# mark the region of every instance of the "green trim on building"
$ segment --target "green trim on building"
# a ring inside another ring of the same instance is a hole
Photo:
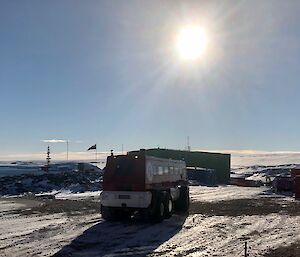
[[[187,151],[166,149],[155,148],[153,149],[146,149],[146,153],[147,155],[156,157],[163,158],[178,160],[185,160],[187,167],[198,167],[214,169],[216,172],[217,182],[223,184],[228,184],[230,179],[230,165],[231,155],[229,154],[214,153],[210,152],[191,151]],[[128,154],[135,154],[140,151],[132,151]]]

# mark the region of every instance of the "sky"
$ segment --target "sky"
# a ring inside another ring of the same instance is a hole
[[[215,150],[300,151],[298,111],[300,107],[300,28],[299,23],[300,1],[261,1],[126,1],[93,1],[63,0],[41,1],[1,0],[0,5],[0,153],[0,159],[33,158],[45,152],[48,143],[54,153],[65,155],[66,143],[49,143],[42,141],[52,139],[69,140],[70,157],[80,153],[85,157],[87,148],[97,142],[98,152],[121,151],[123,145],[124,150],[154,147],[184,149],[189,135],[191,149]],[[206,51],[198,61],[189,62],[181,59],[175,49],[176,36],[181,28],[194,23],[205,29],[208,41]]]

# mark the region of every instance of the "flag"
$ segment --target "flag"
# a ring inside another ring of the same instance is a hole
[[[93,145],[87,149],[87,151],[92,150],[96,150],[97,148],[95,143],[94,145]]]

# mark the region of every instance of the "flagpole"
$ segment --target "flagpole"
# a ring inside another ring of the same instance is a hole
[[[69,141],[68,140],[66,141],[67,145],[67,160],[68,162],[69,149]]]

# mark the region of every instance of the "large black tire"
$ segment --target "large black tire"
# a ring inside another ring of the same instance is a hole
[[[170,194],[168,192],[165,197],[165,201],[164,206],[165,207],[164,214],[165,218],[167,219],[171,217],[174,211],[174,204]]]
[[[188,186],[182,186],[180,189],[180,193],[179,197],[175,203],[175,210],[179,212],[185,213],[188,212],[189,208],[189,190]]]
[[[108,221],[115,221],[119,219],[119,217],[118,213],[115,209],[111,207],[103,206],[101,204],[101,210],[102,218]]]
[[[126,210],[118,210],[118,213],[119,219],[124,220],[129,220],[131,217],[133,213],[132,211]]]
[[[155,222],[162,222],[165,216],[165,204],[164,197],[162,193],[158,193],[154,195],[155,197],[153,204],[153,209],[152,220]]]

